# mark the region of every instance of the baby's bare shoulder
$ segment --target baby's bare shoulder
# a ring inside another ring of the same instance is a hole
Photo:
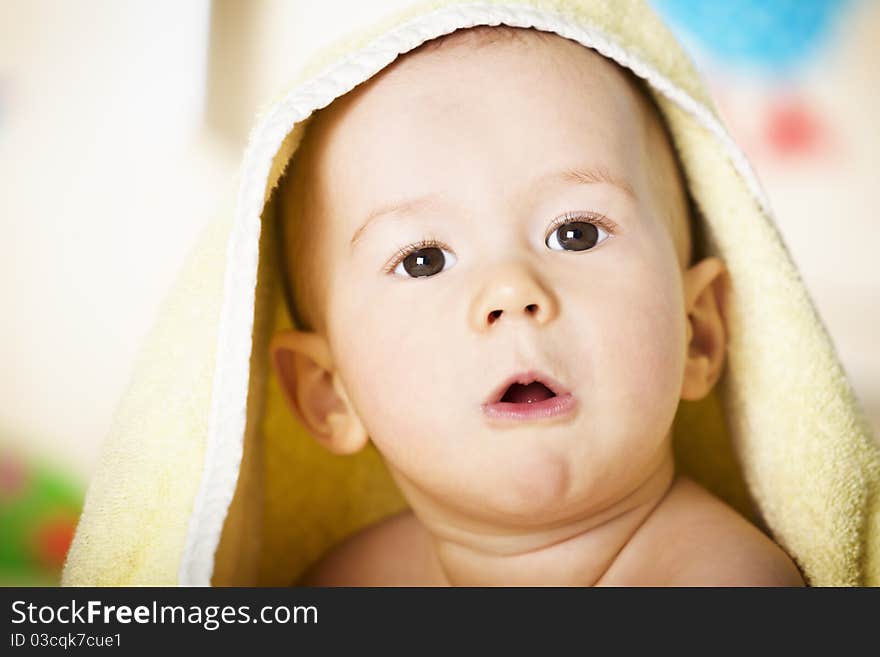
[[[362,586],[431,586],[424,558],[425,537],[423,529],[411,511],[407,510],[387,518],[352,535],[334,547],[306,572],[297,584],[303,586],[341,587]]]
[[[804,582],[797,568],[787,554],[774,542],[737,512],[697,483],[685,477],[678,477],[666,497],[642,528],[633,546],[638,554],[630,558],[649,565],[650,572],[640,569],[650,585],[685,586],[803,586]]]

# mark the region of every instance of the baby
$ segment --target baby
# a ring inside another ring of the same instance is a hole
[[[797,568],[778,546],[726,504],[675,471],[671,442],[678,402],[707,396],[722,373],[727,335],[721,303],[729,282],[720,259],[693,257],[688,193],[662,119],[647,93],[629,72],[573,41],[532,30],[481,27],[455,32],[420,47],[314,116],[282,186],[285,271],[297,330],[277,333],[271,343],[273,363],[291,409],[317,440],[334,453],[352,454],[372,440],[411,508],[351,536],[314,565],[299,584],[336,586],[647,585],[804,585]]]

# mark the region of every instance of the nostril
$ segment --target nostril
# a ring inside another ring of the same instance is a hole
[[[502,312],[501,310],[494,310],[489,313],[488,318],[489,324],[493,323],[501,316]]]
[[[533,314],[537,313],[538,309],[538,308],[537,304],[530,304],[526,306],[526,310],[529,314]]]

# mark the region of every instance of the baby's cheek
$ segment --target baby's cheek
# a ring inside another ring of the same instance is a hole
[[[373,440],[387,456],[394,459],[394,451],[407,452],[407,442],[419,439],[422,449],[427,449],[434,442],[429,439],[436,426],[436,408],[446,401],[447,392],[438,385],[443,378],[442,368],[450,363],[438,353],[436,320],[413,308],[385,302],[381,307],[368,307],[354,303],[348,317],[337,331],[337,362],[353,402]]]
[[[613,403],[618,408],[618,417],[629,418],[633,432],[642,434],[666,431],[673,418],[679,401],[684,359],[684,329],[680,299],[674,291],[659,285],[648,285],[630,287],[625,297],[628,302],[619,305],[614,324],[620,328],[615,332],[614,326],[606,325],[605,332],[610,346],[600,370],[611,373],[613,380],[607,389],[614,395]]]

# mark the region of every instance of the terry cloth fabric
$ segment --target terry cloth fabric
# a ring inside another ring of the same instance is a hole
[[[340,538],[407,506],[373,448],[342,458],[324,451],[289,414],[268,363],[268,336],[287,324],[275,260],[272,192],[299,142],[305,119],[423,42],[463,27],[504,24],[553,32],[595,50],[644,78],[668,125],[703,223],[701,251],[724,259],[734,285],[723,309],[731,336],[724,375],[712,395],[699,402],[682,402],[675,424],[678,466],[759,525],[791,555],[811,585],[880,585],[880,451],[825,329],[773,221],[771,210],[752,169],[725,129],[698,74],[670,32],[643,1],[456,1],[415,3],[395,15],[384,16],[377,2],[376,21],[315,58],[256,120],[241,168],[237,204],[205,232],[150,335],[91,485],[62,580],[67,585],[286,585]]]

